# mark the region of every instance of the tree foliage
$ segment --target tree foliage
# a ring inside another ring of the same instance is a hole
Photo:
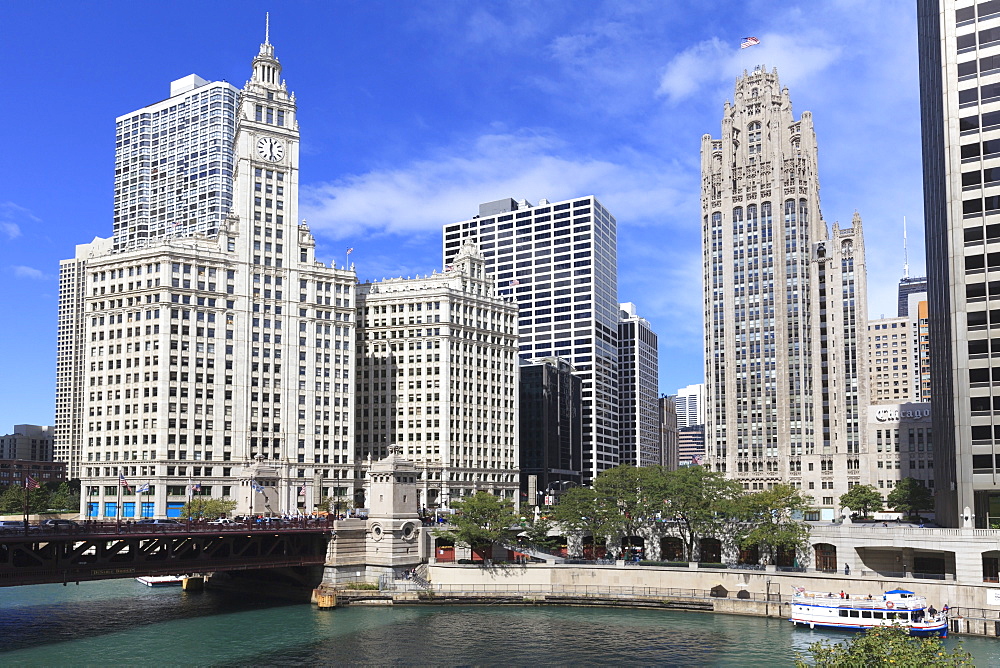
[[[576,487],[569,490],[559,498],[559,503],[550,510],[551,517],[568,533],[588,535],[594,537],[596,543],[598,538],[607,538],[612,532],[608,519],[613,509],[606,507],[607,498],[598,494],[593,488]]]
[[[742,496],[736,501],[737,513],[743,527],[737,540],[741,548],[759,546],[761,562],[765,564],[774,563],[779,549],[790,550],[798,550],[808,543],[809,531],[808,527],[801,519],[802,515],[811,506],[811,499],[803,495],[799,489],[786,484],[779,484],[768,490],[764,490]]]
[[[661,492],[663,471],[658,467],[648,467],[638,468],[627,464],[603,471],[595,480],[593,488],[597,496],[599,512],[603,514],[602,523],[606,535],[615,537],[619,540],[641,535],[643,529],[649,526],[651,520],[662,508],[662,499]]]
[[[915,515],[921,511],[933,509],[934,505],[933,497],[929,489],[910,476],[899,481],[887,497],[887,506],[897,511],[909,515]]]
[[[78,511],[80,503],[79,488],[79,480],[57,483],[45,483],[30,491],[25,488],[22,483],[6,485],[0,492],[0,513],[7,514],[19,514],[24,512],[25,494],[29,492],[29,513],[35,514],[52,510],[63,511],[67,510]]]
[[[510,544],[519,526],[519,517],[515,512],[512,502],[481,490],[474,495],[452,502],[452,507],[458,512],[450,517],[451,529],[439,529],[434,531],[434,535],[449,538],[458,543],[464,543],[475,549],[495,543]]]
[[[872,512],[881,510],[883,507],[883,498],[877,489],[870,485],[856,485],[847,492],[840,496],[840,502],[842,506],[849,508],[860,516],[865,517],[870,516]]]
[[[812,666],[819,668],[849,668],[886,665],[932,667],[973,666],[972,656],[959,644],[949,652],[938,637],[924,638],[910,637],[907,629],[897,625],[875,627],[863,633],[855,635],[846,643],[841,644],[822,641],[809,645],[809,661],[800,655],[796,660],[797,668]]]
[[[194,497],[186,503],[181,510],[181,517],[185,519],[214,519],[227,516],[237,505],[235,501],[205,497]]]
[[[701,466],[687,466],[674,471],[662,471],[656,493],[661,500],[662,516],[670,525],[670,532],[679,537],[684,546],[686,560],[694,560],[699,540],[704,537],[723,537],[735,527],[731,521],[736,513],[734,503],[742,492],[740,483],[726,478],[724,474],[708,470]]]

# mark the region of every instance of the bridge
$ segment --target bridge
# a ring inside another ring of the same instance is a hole
[[[218,526],[199,524],[156,525],[100,523],[74,527],[69,530],[40,530],[35,527],[16,535],[0,536],[0,586],[61,583],[146,576],[207,574],[213,572],[324,565],[328,541],[333,532],[332,525],[322,521],[301,521],[277,526],[234,525]]]

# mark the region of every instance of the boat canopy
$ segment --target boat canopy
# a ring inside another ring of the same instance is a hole
[[[884,592],[887,594],[912,595],[915,595],[915,593],[908,590],[897,589],[888,591]]]

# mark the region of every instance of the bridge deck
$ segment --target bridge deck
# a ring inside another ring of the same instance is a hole
[[[322,565],[325,561],[327,544],[333,528],[325,523],[304,523],[276,528],[249,528],[245,526],[187,525],[86,525],[67,531],[36,531],[25,534],[0,536],[0,586],[66,582],[159,575],[201,574],[209,572],[297,566]]]

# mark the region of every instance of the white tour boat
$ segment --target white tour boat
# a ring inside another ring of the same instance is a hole
[[[908,628],[912,636],[927,636],[935,634],[945,638],[948,630],[947,613],[938,611],[928,605],[925,598],[907,590],[897,589],[887,591],[879,597],[850,595],[845,593],[812,592],[797,587],[791,602],[792,611],[790,621],[797,625],[807,625],[811,628],[837,628],[851,630],[865,630],[876,626],[898,624]]]
[[[183,585],[183,577],[179,576],[146,576],[134,578],[139,582],[149,587],[172,586]]]

